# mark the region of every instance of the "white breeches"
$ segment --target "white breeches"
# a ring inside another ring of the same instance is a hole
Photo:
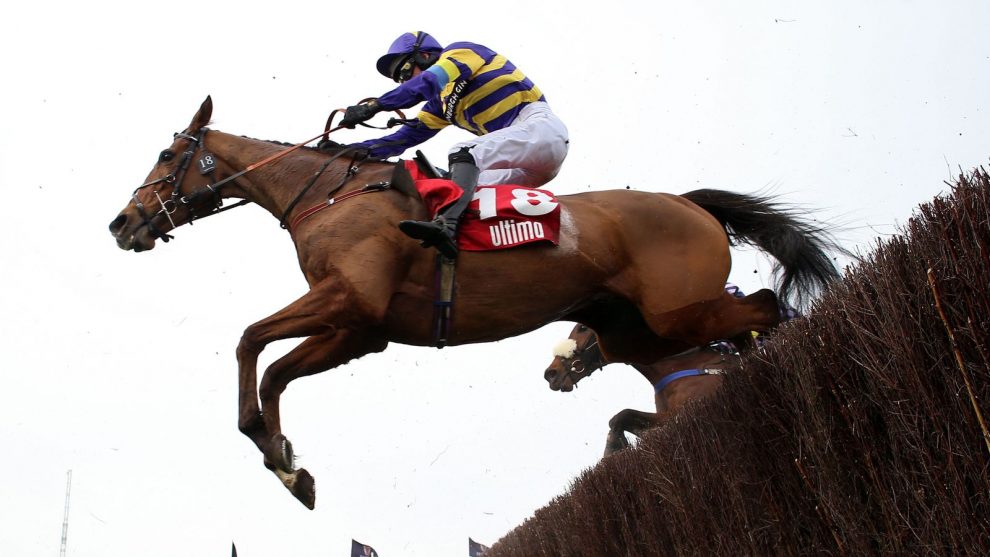
[[[515,184],[530,187],[538,187],[544,185],[557,175],[568,151],[568,130],[545,102],[537,102],[526,105],[510,126],[451,146],[450,154],[467,146],[480,171],[478,185]]]

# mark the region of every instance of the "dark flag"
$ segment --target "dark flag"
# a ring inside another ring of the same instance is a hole
[[[361,543],[357,541],[352,539],[352,544],[351,557],[378,557],[377,552],[370,546]]]
[[[469,557],[480,557],[484,555],[490,548],[475,541],[469,537]]]
[[[231,557],[237,557],[237,554],[236,547],[232,541],[232,552]]]

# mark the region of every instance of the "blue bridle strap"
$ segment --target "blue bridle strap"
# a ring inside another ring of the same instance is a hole
[[[672,382],[685,377],[703,375],[707,375],[711,373],[708,369],[696,369],[686,369],[672,373],[662,378],[655,386],[655,393],[658,394]]]

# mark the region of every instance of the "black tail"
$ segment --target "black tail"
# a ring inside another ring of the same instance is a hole
[[[777,286],[778,295],[784,302],[803,310],[811,299],[830,283],[840,277],[839,271],[828,253],[848,254],[847,250],[839,246],[825,228],[802,220],[797,215],[797,211],[783,207],[771,198],[711,189],[699,189],[682,195],[714,216],[725,227],[731,245],[748,244],[764,251],[777,259],[772,272],[779,282]]]

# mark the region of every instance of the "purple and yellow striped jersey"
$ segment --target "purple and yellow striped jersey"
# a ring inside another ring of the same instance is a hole
[[[426,100],[414,124],[402,126],[396,133],[377,139],[355,144],[370,148],[372,156],[385,157],[400,154],[408,148],[426,141],[447,125],[454,125],[477,135],[483,135],[503,128],[512,123],[523,107],[530,103],[545,100],[542,92],[505,57],[481,45],[467,42],[456,42],[443,49],[438,61],[426,70],[377,99],[385,110],[408,108]]]

